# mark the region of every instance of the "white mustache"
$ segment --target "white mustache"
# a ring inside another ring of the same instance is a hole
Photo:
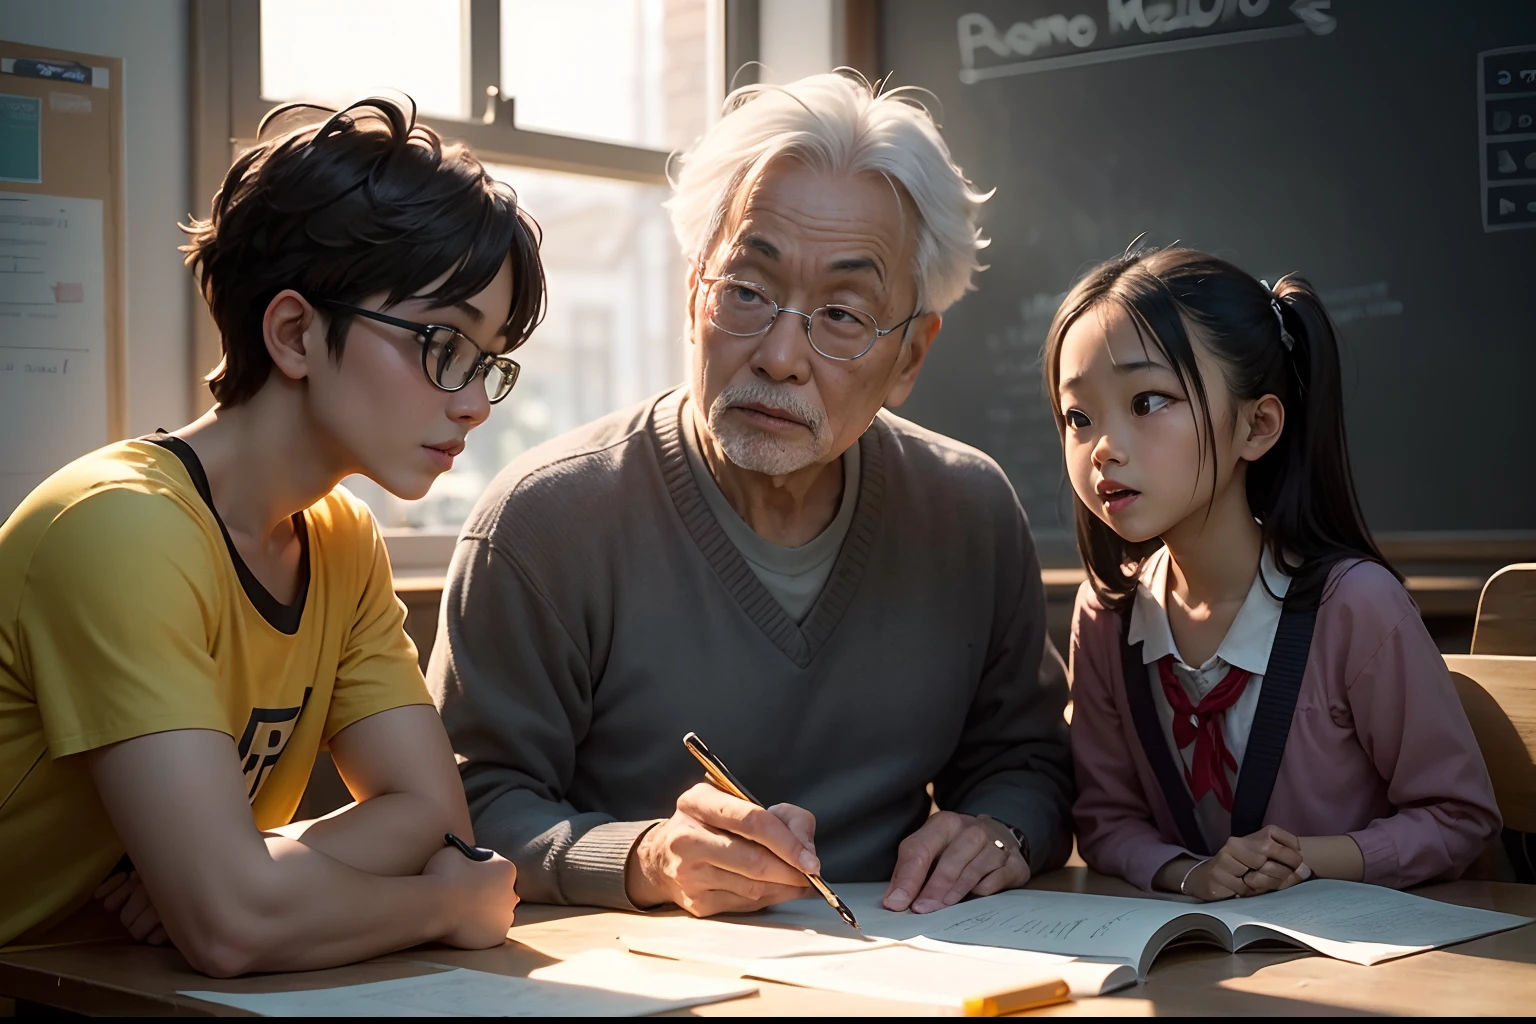
[[[709,420],[713,426],[728,408],[744,404],[757,404],[776,409],[805,424],[818,444],[823,440],[827,427],[826,411],[802,397],[795,385],[755,381],[727,387],[715,400],[709,414]]]

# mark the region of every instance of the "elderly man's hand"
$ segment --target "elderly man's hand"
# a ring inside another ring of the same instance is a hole
[[[815,874],[821,869],[813,845],[815,818],[809,811],[787,803],[764,810],[702,782],[679,796],[674,816],[647,832],[631,855],[626,871],[626,888],[630,900],[640,907],[672,902],[696,917],[754,910],[805,896],[809,884],[801,870]]]
[[[1031,871],[1008,827],[986,815],[976,816],[943,811],[931,815],[924,825],[900,844],[897,864],[883,901],[888,910],[928,913],[954,904],[969,894],[988,895],[1027,883]]]

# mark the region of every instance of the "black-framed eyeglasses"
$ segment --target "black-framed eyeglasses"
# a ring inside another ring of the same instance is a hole
[[[852,361],[866,354],[879,339],[903,328],[920,315],[920,307],[897,325],[882,329],[869,313],[849,306],[834,304],[820,306],[809,313],[777,305],[762,286],[732,277],[709,277],[701,274],[699,280],[706,285],[705,312],[710,322],[721,331],[737,337],[751,337],[767,332],[781,313],[788,313],[804,318],[810,347],[825,358],[836,361]]]
[[[511,392],[520,374],[520,365],[509,357],[483,351],[471,338],[451,326],[419,323],[350,304],[327,300],[318,304],[325,307],[408,330],[422,347],[422,366],[427,379],[440,390],[454,392],[464,389],[478,376],[484,374],[487,397],[491,404],[497,404]]]

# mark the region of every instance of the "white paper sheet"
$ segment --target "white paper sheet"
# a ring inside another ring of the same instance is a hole
[[[1061,978],[1052,965],[1023,965],[998,963],[903,945],[894,945],[862,951],[808,956],[795,956],[744,962],[742,966],[746,975],[807,987],[960,1010],[968,998],[1035,987]]]
[[[614,990],[666,1002],[671,1009],[679,1009],[751,995],[759,991],[759,986],[737,979],[658,970],[644,959],[611,949],[588,950],[561,962],[536,969],[528,976],[534,980],[581,986],[583,990],[600,989]]]
[[[675,959],[724,965],[755,977],[849,990],[812,981],[816,968],[801,973],[794,967],[780,972],[764,961],[859,953],[888,948],[896,944],[894,939],[851,939],[794,928],[675,918],[648,920],[643,934],[621,934],[620,941],[634,952]],[[903,942],[909,948],[985,962],[989,967],[982,969],[987,978],[998,977],[998,965],[1029,974],[1049,973],[1066,981],[1077,998],[1104,994],[1137,983],[1136,970],[1124,964],[1088,962],[1060,955],[939,941],[920,936]],[[902,995],[915,1001],[930,1001],[914,995]],[[946,1000],[950,993],[936,992]]]
[[[764,925],[812,930],[820,934],[857,939],[870,937],[904,939],[923,934],[926,917],[905,912],[897,913],[883,909],[882,900],[887,887],[885,883],[839,883],[835,887],[838,894],[854,913],[863,931],[852,929],[819,897],[800,899],[773,906],[755,913],[721,915],[713,920],[758,926]]]
[[[627,948],[636,952],[682,960],[733,965],[744,960],[770,959],[856,952],[895,945],[896,940],[824,935],[811,930],[730,923],[708,920],[674,918],[648,921],[644,933],[620,935],[620,942]]]
[[[100,200],[0,191],[0,520],[4,519],[33,487],[69,461],[108,442],[103,212]]]
[[[559,978],[522,978],[462,969],[455,969],[416,977],[352,986],[276,993],[244,994],[209,991],[183,991],[179,994],[245,1010],[265,1016],[407,1017],[412,1016],[507,1016],[512,1017],[639,1016],[686,1008],[755,992],[759,987],[732,979],[706,978],[688,975],[651,973],[643,983],[644,993],[625,990],[635,979],[631,972],[615,972],[606,960],[608,973],[601,986],[572,983],[567,977],[592,979],[606,968],[591,958]],[[614,950],[594,951],[628,959]]]
[[[1139,979],[1135,967],[1124,963],[1091,961],[1052,954],[1004,948],[945,942],[922,936],[905,941],[908,946],[1000,964],[1049,971],[1061,977],[1070,987],[1072,998],[1079,999],[1103,995],[1137,984]]]

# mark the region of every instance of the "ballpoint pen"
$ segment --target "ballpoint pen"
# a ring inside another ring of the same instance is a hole
[[[711,781],[719,788],[742,800],[760,807],[765,807],[734,776],[724,764],[693,731],[683,737],[684,746],[704,767]],[[801,871],[812,885],[845,922],[857,930],[860,926],[848,906],[817,874]]]

